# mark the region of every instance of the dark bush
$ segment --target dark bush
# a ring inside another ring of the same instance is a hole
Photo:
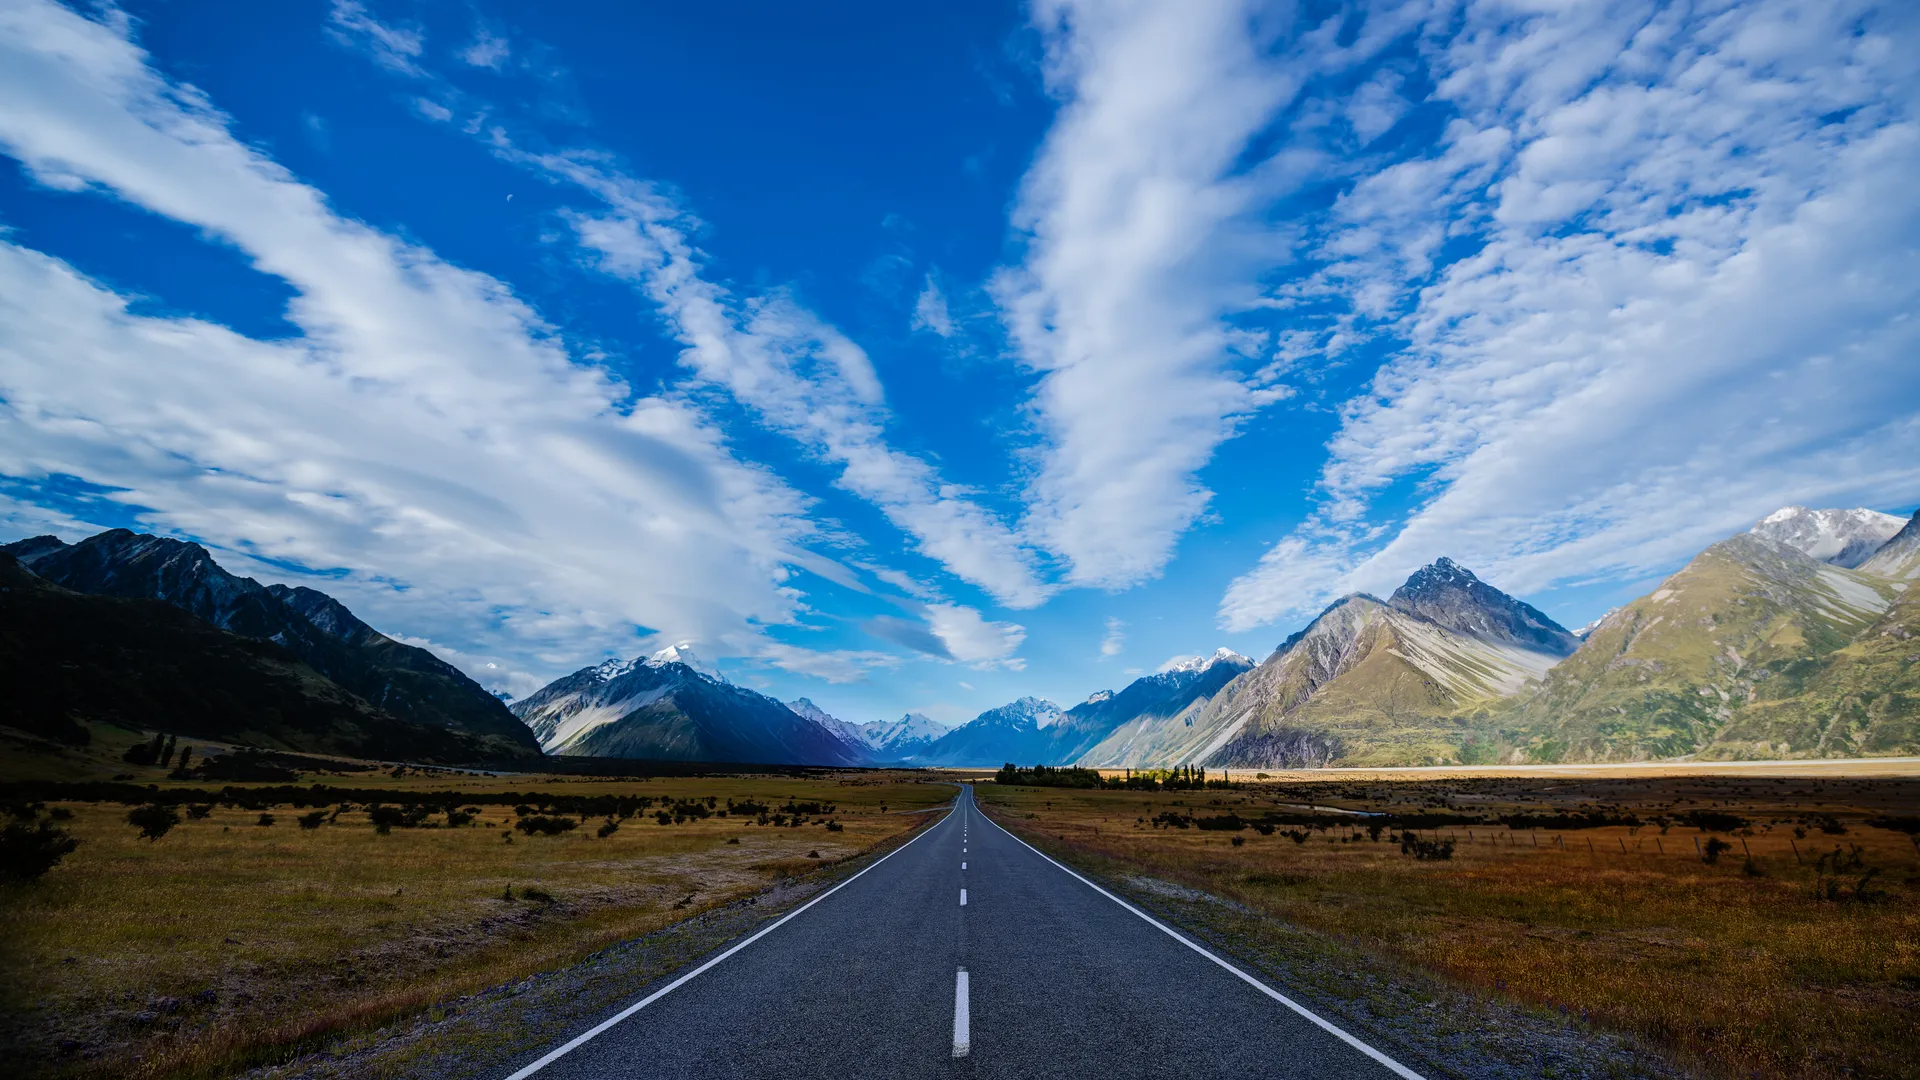
[[[185,807],[187,817],[191,820],[203,820],[209,817],[213,808],[213,804],[190,804]]]
[[[328,812],[322,808],[297,817],[296,822],[300,829],[309,831],[317,829],[328,820]]]
[[[260,813],[257,824],[264,827],[274,825],[276,821],[275,815],[269,813]]]
[[[1230,813],[1225,815],[1198,818],[1194,820],[1194,826],[1202,830],[1217,831],[1241,831],[1247,827],[1248,822],[1234,814]]]
[[[552,904],[556,902],[555,897],[549,892],[538,886],[524,886],[520,892],[520,898],[543,904]]]
[[[1455,845],[1454,840],[1435,840],[1423,839],[1409,832],[1401,837],[1401,849],[1404,854],[1410,854],[1419,860],[1449,860],[1453,857]]]
[[[619,823],[614,818],[610,817],[597,829],[597,836],[602,839],[609,837],[619,829]]]
[[[578,823],[573,818],[538,815],[530,815],[519,820],[516,827],[522,832],[530,836],[537,833],[549,836],[554,836],[575,829]]]
[[[56,827],[49,821],[11,822],[0,828],[0,881],[20,883],[36,880],[56,865],[77,847],[78,841],[64,830]]]
[[[472,823],[475,817],[473,812],[449,809],[446,813],[448,827],[453,828],[463,827]]]
[[[1702,850],[1702,861],[1709,865],[1715,865],[1723,853],[1731,849],[1732,845],[1718,837],[1713,837],[1708,839]]]
[[[1716,832],[1733,832],[1750,824],[1749,820],[1734,814],[1708,810],[1694,810],[1678,816],[1679,823],[1705,831]]]
[[[157,841],[181,821],[173,808],[156,804],[148,804],[129,811],[127,818],[128,823],[139,828],[141,836],[152,841]]]

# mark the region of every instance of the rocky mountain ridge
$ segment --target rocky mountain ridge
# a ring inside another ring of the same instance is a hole
[[[227,572],[198,544],[115,528],[69,545],[52,536],[35,537],[0,547],[33,574],[69,590],[91,595],[163,601],[223,630],[277,646],[350,693],[403,720],[472,735],[492,746],[489,757],[536,756],[538,744],[499,700],[466,675],[426,650],[392,640],[362,621],[331,596],[308,587],[268,586]]]

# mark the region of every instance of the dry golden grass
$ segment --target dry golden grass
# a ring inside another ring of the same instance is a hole
[[[80,848],[37,884],[0,889],[0,1007],[8,1018],[1,1031],[16,1067],[82,1076],[216,1076],[249,1064],[278,1059],[327,1035],[389,1021],[446,999],[553,967],[901,836],[929,817],[898,812],[939,805],[954,789],[901,774],[864,774],[855,781],[756,776],[620,781],[518,776],[361,776],[327,781],[362,788],[714,797],[781,805],[791,800],[835,803],[841,832],[816,824],[779,828],[732,816],[661,827],[648,815],[630,818],[604,840],[595,835],[600,818],[559,836],[502,835],[516,818],[512,807],[484,806],[478,824],[461,828],[398,828],[379,836],[360,809],[312,831],[297,828],[293,807],[275,807],[272,827],[259,826],[259,811],[217,807],[206,820],[185,820],[157,842],[140,840],[120,804],[66,804]]]
[[[1063,855],[1124,872],[1129,868],[1236,900],[1256,911],[1370,947],[1513,1000],[1557,1009],[1640,1036],[1708,1074],[1747,1077],[1914,1077],[1920,1067],[1920,856],[1907,835],[1862,824],[1871,815],[1917,812],[1914,781],[1825,781],[1665,776],[1634,779],[1333,782],[1255,785],[1238,792],[1141,793],[981,786],[982,802],[997,819]],[[1455,827],[1424,834],[1458,840],[1452,860],[1419,861],[1356,827],[1314,831],[1303,844],[1285,837],[1141,825],[1169,808],[1196,817],[1236,812],[1242,818],[1305,804],[1392,811],[1539,812],[1603,808],[1642,816],[1706,807],[1754,818],[1752,835],[1721,835],[1734,846],[1712,867],[1694,852],[1712,836],[1683,826],[1587,829],[1558,833]],[[1824,899],[1827,881],[1847,896],[1863,873],[1822,874],[1814,860],[1837,847],[1881,871],[1867,886],[1874,902]],[[1794,835],[1793,818],[1831,813],[1848,831]]]

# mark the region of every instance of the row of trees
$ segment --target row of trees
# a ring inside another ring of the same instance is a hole
[[[1100,771],[1075,766],[1053,767],[1037,764],[1029,769],[1019,767],[1009,761],[995,775],[995,783],[1011,786],[1153,791],[1196,790],[1231,790],[1234,786],[1229,777],[1210,778],[1205,767],[1185,765],[1163,770],[1126,770],[1122,776],[1104,776]]]

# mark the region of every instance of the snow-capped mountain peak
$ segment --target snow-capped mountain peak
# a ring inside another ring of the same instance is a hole
[[[1161,665],[1157,673],[1164,674],[1174,672],[1202,672],[1223,661],[1234,662],[1250,667],[1253,663],[1251,659],[1222,646],[1210,656],[1194,656],[1176,657]]]
[[[729,682],[718,669],[702,660],[695,651],[692,642],[680,642],[657,651],[645,660],[646,666],[658,668],[673,663],[681,664],[718,682]]]
[[[1796,549],[1814,559],[1845,568],[1856,568],[1864,562],[1906,525],[1906,519],[1864,508],[1842,509],[1814,509],[1798,506],[1787,506],[1770,514],[1751,529],[1752,533]]]

